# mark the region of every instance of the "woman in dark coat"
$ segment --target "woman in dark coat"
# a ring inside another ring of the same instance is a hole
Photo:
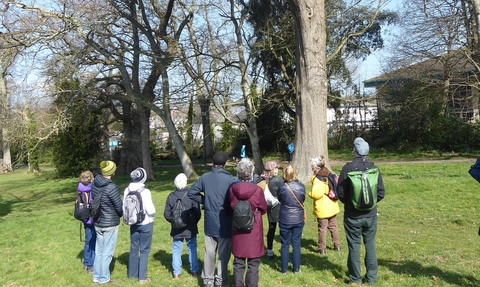
[[[286,273],[288,268],[289,256],[289,251],[290,243],[292,246],[292,258],[293,272],[295,273],[299,272],[301,252],[301,237],[304,225],[304,208],[303,204],[305,199],[305,186],[297,180],[297,171],[291,164],[287,164],[283,169],[283,178],[285,183],[281,185],[278,190],[278,199],[281,203],[280,212],[279,223],[281,243],[281,272]]]
[[[264,253],[263,232],[263,224],[262,215],[266,213],[267,209],[267,204],[262,189],[257,185],[251,182],[253,175],[254,164],[249,159],[244,158],[237,164],[237,175],[239,182],[232,185],[228,190],[231,209],[241,200],[246,200],[250,203],[252,210],[255,214],[253,229],[249,232],[243,232],[232,230],[232,253],[234,256],[233,266],[234,264],[234,287],[249,287],[258,286],[259,276],[259,268],[261,257]],[[249,265],[245,276],[246,263]]]

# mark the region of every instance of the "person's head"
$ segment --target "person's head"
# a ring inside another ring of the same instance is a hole
[[[222,168],[225,166],[228,159],[228,154],[225,152],[221,151],[216,153],[215,153],[212,158],[213,163],[214,167],[218,168]]]
[[[357,155],[362,156],[367,156],[369,152],[369,145],[363,138],[359,137],[357,137],[354,141],[354,151]]]
[[[320,155],[320,156],[316,158],[312,158],[311,161],[311,167],[313,172],[315,173],[319,171],[321,169],[325,167],[325,157],[322,155]]]
[[[179,173],[174,180],[174,184],[176,188],[181,189],[183,189],[187,187],[187,176],[183,173]]]
[[[88,171],[85,171],[81,173],[79,177],[79,181],[85,186],[91,183],[92,182],[94,177],[92,172]]]
[[[238,162],[237,167],[237,175],[238,179],[244,181],[248,181],[252,179],[253,177],[254,164],[253,163],[250,159],[246,158],[243,158]]]
[[[131,178],[133,182],[138,183],[145,183],[145,182],[147,178],[147,174],[146,170],[140,167],[131,172],[130,175]]]
[[[100,162],[100,168],[103,176],[106,177],[110,177],[114,175],[116,170],[116,164],[112,161],[106,160],[108,161],[104,161]]]
[[[283,167],[283,178],[285,182],[291,182],[296,180],[298,174],[296,169],[290,164],[288,164]]]
[[[268,174],[269,177],[277,176],[278,174],[278,165],[276,162],[272,161],[269,161],[265,163],[264,168],[265,171],[264,174]]]

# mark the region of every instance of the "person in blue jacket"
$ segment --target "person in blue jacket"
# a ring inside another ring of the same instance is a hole
[[[231,251],[232,211],[229,204],[228,191],[235,179],[229,172],[224,169],[228,159],[228,154],[222,151],[214,154],[212,158],[213,162],[213,166],[211,171],[204,174],[192,185],[188,192],[188,197],[194,201],[204,206],[204,242],[205,246],[203,270],[201,276],[205,287],[222,286],[228,286],[228,264],[230,259]],[[215,276],[215,266],[218,262],[217,273]]]

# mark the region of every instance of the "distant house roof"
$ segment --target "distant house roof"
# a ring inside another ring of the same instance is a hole
[[[453,52],[436,57],[387,73],[364,81],[364,87],[392,86],[405,81],[406,80],[410,80],[432,78],[437,78],[442,77],[449,64],[452,75],[453,74],[465,74],[474,71],[474,67],[463,50],[458,50]]]

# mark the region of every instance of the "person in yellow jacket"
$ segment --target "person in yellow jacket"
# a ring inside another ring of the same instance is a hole
[[[333,251],[340,251],[340,243],[336,221],[336,216],[339,212],[339,205],[335,193],[337,181],[337,176],[325,167],[325,158],[322,154],[320,157],[311,159],[311,166],[313,174],[310,180],[312,184],[312,188],[308,195],[313,199],[313,215],[317,218],[318,228],[318,252],[322,255],[326,255],[326,242],[327,228],[330,232],[334,246]]]

